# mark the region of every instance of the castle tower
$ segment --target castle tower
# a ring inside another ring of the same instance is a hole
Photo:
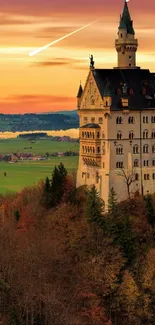
[[[136,65],[136,53],[138,45],[138,42],[136,38],[135,40],[135,34],[133,26],[133,22],[131,19],[128,7],[126,0],[125,1],[123,12],[120,18],[120,22],[118,30],[118,39],[116,39],[115,44],[116,49],[118,56],[118,68],[124,69],[129,68],[137,68]]]

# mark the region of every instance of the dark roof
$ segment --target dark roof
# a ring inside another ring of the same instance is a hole
[[[111,90],[112,102],[112,109],[119,109],[122,107],[121,100],[123,96],[123,88],[124,84],[127,84],[127,95],[129,102],[129,108],[135,110],[135,109],[150,108],[152,107],[155,108],[155,100],[154,96],[155,92],[155,73],[150,73],[150,71],[145,69],[121,69],[115,68],[117,69],[94,69],[93,74],[95,79],[99,90],[102,97],[104,97],[104,93],[107,84],[107,80],[109,81]],[[133,90],[133,94],[129,94],[131,89]],[[142,92],[144,88],[146,90],[146,94]]]
[[[104,88],[103,95],[104,97],[109,96],[111,97],[112,95],[112,89],[110,85],[110,83],[107,79],[107,83],[106,83]]]
[[[89,124],[84,125],[79,128],[99,128],[101,127],[97,124],[93,123],[89,123]]]
[[[131,19],[128,7],[127,2],[125,2],[123,11],[120,21],[119,29],[125,29],[123,28],[127,29],[127,33],[130,34],[134,35],[135,33],[133,27],[133,23]]]
[[[82,88],[81,84],[80,84],[77,96],[77,98],[81,98],[83,92],[83,88]]]

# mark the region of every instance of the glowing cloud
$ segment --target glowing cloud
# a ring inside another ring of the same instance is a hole
[[[102,18],[98,19],[94,21],[93,22],[81,27],[78,29],[58,39],[48,44],[33,51],[29,53],[29,56],[33,56],[39,53],[44,50],[45,50],[49,47],[63,40],[76,33],[90,26],[100,20]]]

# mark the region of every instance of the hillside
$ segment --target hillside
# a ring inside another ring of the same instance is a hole
[[[61,163],[55,170],[52,177],[34,187],[24,189],[20,194],[0,196],[0,307],[3,324],[34,325],[133,325],[155,324],[154,299],[155,295],[155,196],[140,197],[117,204],[114,192],[109,199],[109,213],[102,214],[102,203],[95,189],[89,190],[85,188],[75,189],[74,178],[68,175]]]
[[[78,128],[79,126],[79,121],[78,116],[75,112],[75,114],[67,113],[69,114],[52,113],[54,114],[26,114],[22,115],[0,114],[0,132],[11,131],[9,132],[24,131],[45,130],[43,131],[50,130],[64,130],[74,128]]]

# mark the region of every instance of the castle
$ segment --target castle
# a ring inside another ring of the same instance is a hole
[[[105,204],[105,210],[107,210],[108,200],[110,191],[113,187],[117,195],[117,200],[121,201],[136,193],[145,194],[155,192],[155,74],[146,69],[142,69],[136,65],[136,53],[138,45],[128,7],[127,2],[125,2],[123,12],[120,18],[120,22],[118,30],[118,37],[115,42],[118,60],[118,66],[111,69],[96,69],[94,65],[93,56],[90,57],[90,70],[84,88],[80,85],[77,97],[77,102],[80,125],[80,147],[79,162],[77,176],[77,186],[86,185],[90,186],[94,184]]]

